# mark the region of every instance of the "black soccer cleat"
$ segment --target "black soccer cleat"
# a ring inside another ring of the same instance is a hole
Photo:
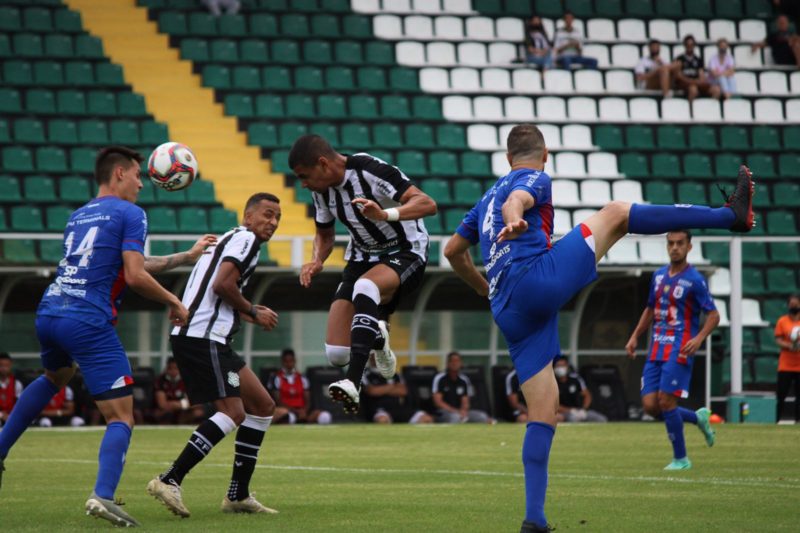
[[[730,231],[740,233],[746,233],[752,230],[755,224],[755,219],[752,205],[753,205],[754,184],[751,171],[746,165],[741,165],[739,171],[735,190],[727,199],[724,207],[730,207],[734,212],[736,218],[733,224],[730,228]]]
[[[549,524],[543,527],[536,524],[537,523],[527,521],[523,521],[520,531],[520,533],[547,533],[555,530]]]

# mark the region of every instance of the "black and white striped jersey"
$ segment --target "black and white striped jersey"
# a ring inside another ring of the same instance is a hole
[[[397,221],[373,221],[365,217],[351,202],[354,198],[365,198],[374,201],[384,209],[399,206],[401,197],[412,184],[408,177],[396,167],[365,153],[347,156],[345,175],[341,184],[331,187],[323,193],[312,193],[316,213],[315,218],[317,227],[332,227],[337,219],[344,224],[351,236],[344,258],[349,261],[377,261],[381,255],[408,250],[427,260],[429,237],[422,219]]]
[[[243,226],[239,226],[222,235],[215,246],[210,246],[195,266],[190,276],[182,301],[189,312],[189,320],[185,326],[173,328],[172,335],[178,335],[209,339],[222,343],[228,343],[239,328],[239,313],[226,303],[214,292],[213,286],[222,262],[232,262],[240,272],[239,288],[244,289],[257,264],[261,242],[254,233]]]

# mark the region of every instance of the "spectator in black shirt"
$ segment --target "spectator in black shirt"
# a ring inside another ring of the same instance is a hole
[[[713,98],[719,99],[721,94],[720,86],[710,84],[708,80],[707,81],[702,59],[695,53],[696,49],[696,43],[693,35],[688,35],[682,40],[686,51],[676,58],[672,66],[675,81],[677,89],[685,91],[687,98],[691,103],[697,96],[709,96]]]
[[[754,52],[767,46],[771,48],[774,63],[778,65],[795,66],[800,67],[800,36],[790,31],[789,20],[786,15],[779,15],[776,20],[776,30],[768,35],[766,40],[752,44],[752,49]]]
[[[575,371],[571,372],[570,366],[566,358],[559,357],[554,360],[554,371],[559,389],[559,405],[557,418],[559,422],[607,422],[607,417],[596,411],[589,409],[592,402],[592,397],[582,378]]]
[[[506,396],[513,415],[516,422],[521,423],[527,423],[528,419],[528,412],[524,397],[521,390],[516,370],[512,370],[506,377],[505,385],[506,387]]]
[[[432,423],[434,417],[422,410],[414,410],[408,403],[408,390],[400,375],[396,374],[390,379],[384,378],[376,368],[374,355],[371,355],[368,366],[362,379],[361,396],[366,418],[376,423],[389,424],[396,422],[407,422],[411,424],[426,423]]]
[[[434,377],[432,388],[434,405],[438,410],[435,421],[445,423],[474,422],[488,423],[492,421],[486,412],[470,409],[470,397],[473,393],[472,385],[468,377],[461,373],[462,363],[460,354],[452,351],[447,357],[447,366],[446,371],[438,374]]]

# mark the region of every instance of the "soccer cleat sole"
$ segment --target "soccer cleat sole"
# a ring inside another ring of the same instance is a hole
[[[753,208],[753,197],[755,193],[755,184],[752,178],[752,173],[746,165],[741,165],[739,171],[737,178],[737,187],[726,206],[731,207],[736,215],[736,219],[733,225],[731,226],[730,231],[740,233],[745,233],[749,232],[754,228],[756,223]],[[747,180],[747,187],[746,198],[742,198],[740,187],[742,180]]]
[[[109,521],[116,527],[138,527],[138,524],[132,519],[127,519],[110,512],[101,502],[94,498],[90,498],[85,505],[87,516],[91,516]]]
[[[163,505],[171,512],[177,516],[184,518],[190,517],[190,513],[186,507],[181,503],[181,507],[174,503],[164,496],[158,488],[156,482],[159,478],[155,478],[149,482],[146,488],[147,493],[150,495]]]
[[[349,394],[340,387],[334,385],[329,388],[330,397],[335,401],[342,404],[344,412],[348,414],[357,414],[359,409],[358,403],[353,401]]]

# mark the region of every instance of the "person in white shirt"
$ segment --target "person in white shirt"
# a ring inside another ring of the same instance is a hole
[[[557,63],[559,67],[566,69],[571,69],[573,65],[579,65],[585,68],[592,69],[597,69],[598,63],[597,59],[584,56],[582,56],[582,45],[583,37],[580,31],[573,26],[574,16],[570,11],[566,11],[563,17],[564,25],[555,32],[554,47],[557,58]]]
[[[641,89],[656,90],[661,90],[664,97],[668,97],[670,92],[670,69],[669,64],[664,62],[660,54],[660,47],[661,43],[656,39],[651,39],[648,43],[648,49],[649,55],[643,56],[637,64],[634,70],[638,87]]]
[[[720,87],[722,100],[727,99],[737,92],[735,76],[735,62],[726,39],[722,38],[717,41],[718,53],[711,57],[708,66],[709,77],[712,84]]]

